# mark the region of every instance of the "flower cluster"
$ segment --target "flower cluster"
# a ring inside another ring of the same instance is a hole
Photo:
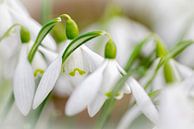
[[[63,14],[47,22],[41,27],[28,13],[21,3],[17,0],[4,0],[0,2],[0,18],[3,19],[0,25],[0,90],[4,88],[1,84],[9,80],[11,87],[11,93],[14,98],[10,98],[7,103],[9,108],[0,115],[0,118],[6,119],[7,113],[14,102],[21,113],[26,117],[36,114],[31,126],[37,125],[36,124],[44,108],[53,96],[67,96],[68,99],[64,107],[64,114],[68,116],[73,116],[87,109],[89,116],[93,117],[100,112],[102,117],[99,121],[98,128],[102,128],[110,115],[115,103],[126,97],[130,99],[128,110],[119,123],[117,129],[125,129],[133,124],[132,123],[143,115],[150,124],[150,129],[192,129],[194,125],[193,123],[194,119],[193,99],[194,95],[193,86],[193,69],[181,63],[175,58],[180,54],[188,47],[194,43],[194,40],[181,40],[173,49],[166,49],[165,44],[159,36],[151,33],[144,27],[136,23],[117,16],[107,21],[104,21],[103,25],[97,24],[98,28],[104,27],[109,33],[103,30],[87,32],[80,34],[78,25],[69,15]],[[56,43],[49,33],[58,23],[64,24],[65,28],[64,34],[67,38],[60,45]]]

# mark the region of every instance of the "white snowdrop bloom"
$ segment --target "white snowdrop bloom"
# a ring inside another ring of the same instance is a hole
[[[115,59],[116,57],[116,53],[117,49],[115,44],[111,38],[110,37],[107,43],[106,42],[105,51],[105,59],[102,64],[79,85],[73,92],[68,101],[65,109],[65,113],[68,115],[74,115],[82,111],[86,108],[88,109],[88,114],[92,117],[98,112],[103,105],[107,98],[110,97],[113,87],[120,78],[125,74],[127,74],[125,72],[117,62]],[[122,98],[123,94],[126,93],[130,93],[130,89],[126,84],[124,87],[116,97],[118,99]]]
[[[88,112],[91,117],[93,117],[100,109],[101,108],[108,97],[108,94],[111,93],[113,87],[118,80],[119,78],[123,76],[123,74],[126,74],[119,65],[114,59],[106,59],[97,70],[87,77],[74,91],[70,97],[67,103],[65,111],[67,115],[74,115],[82,111],[86,108],[88,108]],[[130,93],[130,87],[126,85],[122,90],[117,97],[120,98],[122,97],[124,93]]]
[[[173,78],[175,82],[180,82],[185,79],[192,75],[193,71],[193,70],[186,66],[181,64],[173,59],[170,59],[169,61],[169,65],[170,65]],[[165,72],[164,65],[158,72],[158,73],[155,78],[150,85],[150,90],[157,90],[165,88],[163,87],[170,84],[171,83],[166,82],[165,76],[164,74],[164,70]],[[159,57],[158,59],[154,61],[153,65],[151,67],[147,72],[145,76],[140,81],[143,86],[145,85],[154,73],[155,70],[160,61]],[[169,71],[168,69],[165,70]]]
[[[2,0],[0,4],[0,19],[2,19],[4,20],[1,20],[0,29],[0,36],[2,37],[7,30],[13,25],[17,24],[20,24],[24,26],[30,30],[32,41],[35,41],[36,36],[37,36],[39,31],[41,27],[37,22],[30,17],[26,10],[21,3],[17,0]],[[15,30],[17,31],[11,32],[10,33],[8,36],[1,40],[0,45],[0,56],[2,61],[1,65],[3,68],[3,72],[1,73],[4,79],[11,79],[13,75],[13,73],[17,63],[18,54],[20,50],[20,41],[18,37],[19,36],[17,32],[19,27],[19,25],[18,26]],[[50,37],[52,36],[47,36],[43,42],[44,47],[51,50],[56,50],[56,46],[54,40]],[[40,57],[40,53],[36,55],[37,58]],[[41,64],[41,62],[38,63]]]
[[[88,48],[86,46],[82,45],[82,46],[73,52],[67,59],[67,61],[65,61],[63,65],[62,60],[62,55],[64,51],[64,50],[60,53],[56,59],[51,63],[45,72],[38,86],[35,96],[33,105],[33,109],[37,108],[43,101],[48,95],[52,90],[54,88],[56,81],[57,83],[58,78],[62,78],[60,75],[61,71],[63,71],[61,75],[64,75],[64,81],[63,79],[64,85],[71,93],[71,88],[75,88],[75,84],[79,84],[85,77],[87,75],[91,72],[98,67],[98,65],[102,63],[103,58],[92,51]],[[70,82],[68,81],[71,81],[71,86],[73,87],[69,88]],[[68,86],[64,84],[67,82]],[[79,82],[77,81],[78,79],[79,81]]]
[[[0,35],[1,35],[10,27],[14,24],[20,24],[26,27],[30,30],[32,36],[32,40],[35,40],[41,27],[40,24],[30,17],[26,10],[22,5],[22,4],[18,2],[18,0],[5,0],[0,3],[0,19],[2,19],[4,20],[1,20],[0,31]],[[47,35],[45,39],[42,44],[46,47],[52,50],[56,50],[56,45],[54,41],[50,35]]]
[[[142,25],[135,22],[124,17],[115,17],[103,24],[101,23],[97,23],[87,29],[89,30],[93,30],[97,28],[101,28],[104,30],[105,30],[111,34],[116,44],[117,48],[117,56],[116,58],[118,62],[121,66],[125,66],[130,55],[135,45],[141,41],[147,36],[150,34],[149,30],[145,27]],[[90,48],[100,54],[103,55],[103,52],[106,42],[107,41],[101,38],[99,38],[95,40],[96,44],[95,43],[91,43],[91,45],[89,45]],[[143,53],[146,55],[150,54],[154,48],[153,42],[149,41],[151,42],[145,45],[145,49],[143,49]]]
[[[42,74],[47,67],[47,63],[43,56],[38,50],[32,62],[32,64],[30,64],[27,57],[28,55],[28,53],[31,47],[30,43],[27,44],[22,44],[21,47],[18,63],[17,62],[16,68],[14,72],[13,79],[13,88],[16,104],[19,109],[22,113],[23,115],[27,115],[31,109],[34,96],[36,87],[35,84],[36,79],[38,79],[37,76],[38,73]],[[42,48],[46,53],[50,53],[50,51],[49,51],[44,48]],[[49,56],[49,54],[46,55]],[[49,57],[52,58],[52,57],[53,56]]]
[[[28,30],[26,28],[22,27],[21,26],[20,34],[21,34],[20,38],[21,38],[21,46],[19,58],[17,61],[16,69],[15,69],[13,77],[13,90],[16,104],[19,109],[22,113],[23,115],[27,115],[29,112],[31,108],[35,90],[35,78],[39,72],[44,72],[44,71],[47,66],[47,64],[42,54],[38,51],[36,52],[31,64],[28,57],[29,50],[31,49],[33,43],[34,42],[30,41],[30,34]],[[46,51],[47,56],[49,56],[50,55],[48,51],[48,50],[42,48],[43,55],[44,54],[43,50]]]
[[[178,84],[174,86],[164,90],[161,95],[160,98],[159,113],[160,111],[160,120],[158,124],[159,129],[193,129],[194,125],[194,108],[193,98],[190,97],[188,93],[189,93],[188,90],[185,90],[185,87],[187,87],[187,85]]]

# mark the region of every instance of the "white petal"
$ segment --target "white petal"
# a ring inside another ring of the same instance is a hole
[[[28,12],[26,8],[24,6],[20,1],[21,0],[8,0],[4,1],[7,2],[7,5],[12,8],[19,13],[23,15],[29,16]]]
[[[56,85],[54,89],[56,94],[60,96],[65,96],[69,95],[73,92],[74,88],[70,81],[65,77],[64,76],[60,76],[56,83]]]
[[[37,51],[32,62],[33,69],[36,69],[34,70],[39,69],[45,70],[47,68],[47,64],[40,52]]]
[[[38,47],[40,48],[38,48],[41,53],[43,53],[43,54],[49,63],[50,63],[55,59],[56,59],[58,54],[50,50],[48,50],[45,48],[41,46]]]
[[[117,129],[128,129],[128,128],[132,123],[141,113],[140,111],[141,111],[140,107],[139,107],[136,105],[134,106],[127,111],[120,121],[118,125]]]
[[[44,100],[46,98],[53,88],[60,74],[61,70],[62,61],[62,57],[60,56],[58,56],[49,66],[45,72],[42,78],[36,91],[36,92],[33,105],[33,109],[37,108]]]
[[[11,27],[12,23],[13,25],[12,19],[8,11],[7,6],[3,3],[1,4],[0,5],[0,17],[1,21],[0,22],[0,29],[1,27],[0,32],[0,36],[1,36],[6,32],[9,27]]]
[[[15,100],[18,107],[21,112],[25,115],[27,115],[29,112],[31,108],[32,103],[34,95],[35,87],[35,83],[33,75],[33,71],[31,66],[27,59],[27,46],[23,45],[21,51],[19,62],[16,68],[16,70],[14,76],[13,85]]]
[[[107,98],[105,95],[100,92],[100,94],[99,92],[93,101],[92,99],[92,101],[88,106],[88,112],[90,117],[91,117],[95,116],[98,111],[100,110]]]
[[[95,71],[98,67],[98,66],[102,64],[103,60],[103,57],[102,57],[96,53],[94,52],[84,45],[80,47],[82,48],[81,49],[83,54],[84,62],[85,60],[86,64],[89,68],[90,72],[91,72]]]
[[[76,114],[80,112],[85,109],[87,105],[91,103],[94,98],[97,94],[99,89],[100,88],[103,77],[103,72],[106,66],[106,64],[105,62],[102,66],[93,73],[86,78],[81,84],[79,87],[77,87],[70,97],[67,103],[66,108],[65,110],[66,114],[71,116]]]
[[[157,123],[159,118],[157,109],[156,108],[147,94],[144,90],[136,80],[132,78],[129,78],[127,81],[131,89],[133,95],[135,99],[138,106],[142,107],[142,109],[141,107],[142,111],[145,115],[146,116],[155,124]]]

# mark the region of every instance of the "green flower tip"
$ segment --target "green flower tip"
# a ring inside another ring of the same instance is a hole
[[[21,26],[20,30],[20,34],[21,42],[24,43],[28,43],[30,40],[30,33],[28,29],[26,27],[22,26]]]
[[[116,57],[116,53],[117,51],[116,46],[112,39],[108,39],[110,40],[106,43],[105,50],[105,58],[111,59],[115,59]]]
[[[69,17],[66,21],[66,36],[67,38],[72,40],[73,39],[79,35],[79,30],[77,25],[75,21],[70,18]]]
[[[167,55],[167,51],[164,45],[164,44],[159,41],[156,43],[156,53],[158,57],[163,57]]]

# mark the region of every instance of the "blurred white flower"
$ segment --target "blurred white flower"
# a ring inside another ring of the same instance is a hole
[[[98,29],[100,28],[110,33],[117,47],[117,56],[116,58],[119,64],[123,67],[125,66],[130,55],[135,45],[141,41],[147,36],[150,34],[149,30],[145,27],[142,25],[135,22],[124,17],[115,17],[103,24],[101,23],[97,23],[88,28],[88,30],[95,30],[97,27]],[[101,38],[96,39],[96,41],[90,41],[96,43],[91,43],[91,45],[88,44],[91,49],[102,55],[104,54],[103,52],[106,42],[103,37]],[[154,46],[152,42],[149,43],[145,45],[145,49],[143,49],[143,53],[147,55],[151,53],[154,48]]]
[[[173,74],[173,78],[175,79],[175,83],[178,82],[180,82],[187,78],[193,74],[193,70],[190,68],[186,66],[181,64],[173,59],[170,59],[169,61],[169,65],[171,66]],[[156,90],[163,89],[165,86],[170,85],[166,82],[164,72],[164,67],[162,67],[158,72],[158,73],[155,78],[150,85],[150,90]],[[145,86],[145,85],[154,73],[158,64],[159,64],[160,60],[161,59],[157,59],[153,64],[149,70],[148,70],[146,74],[140,81],[143,86]]]
[[[118,80],[119,78],[123,76],[123,74],[127,74],[124,71],[115,60],[110,59],[106,59],[96,71],[90,75],[83,81],[79,87],[77,87],[70,97],[67,103],[65,111],[67,115],[74,115],[82,111],[83,111],[87,106],[89,115],[92,117],[98,112],[103,105],[106,100],[111,92],[113,87]],[[130,87],[126,85],[120,92],[116,98],[120,99],[122,97],[124,93],[130,93]]]
[[[75,88],[75,86],[79,86],[80,82],[84,79],[86,75],[90,74],[90,72],[93,72],[98,66],[102,62],[103,58],[95,53],[85,46],[83,45],[72,53],[68,58],[67,61],[62,64],[62,54],[64,51],[64,50],[60,53],[56,59],[51,63],[45,72],[38,86],[35,96],[33,106],[34,109],[38,107],[53,89],[58,79],[60,79],[61,82],[64,82],[64,87],[61,89],[63,90],[67,88],[69,92],[70,91],[71,93],[71,90],[69,90],[69,86],[73,86],[70,88]],[[60,75],[62,68],[63,70],[64,80],[62,76],[61,78]],[[71,83],[68,82],[70,81]]]

